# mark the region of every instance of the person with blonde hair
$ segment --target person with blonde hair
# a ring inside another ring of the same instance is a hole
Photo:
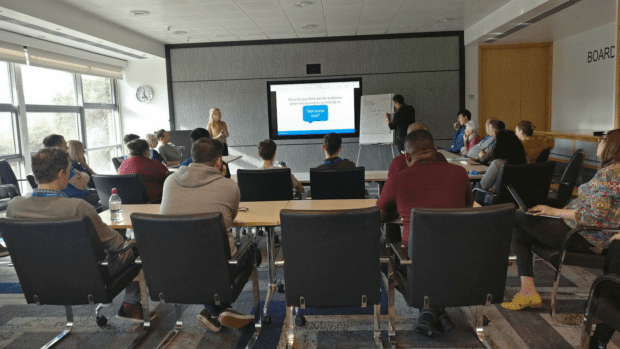
[[[158,145],[158,140],[155,134],[153,133],[149,133],[147,134],[146,135],[146,141],[148,142],[150,150],[150,159],[156,160],[162,162],[166,166],[166,162],[156,149]]]
[[[68,152],[72,168],[83,173],[87,173],[91,177],[87,183],[88,188],[95,188],[94,182],[92,178],[92,174],[97,174],[90,168],[85,159],[85,155],[84,146],[82,142],[78,140],[71,140],[67,142]]]
[[[221,120],[221,113],[219,108],[211,108],[209,112],[209,118],[208,123],[206,128],[210,135],[212,139],[217,140],[221,142],[223,146],[222,153],[223,157],[228,155],[227,139],[229,135],[227,124]]]

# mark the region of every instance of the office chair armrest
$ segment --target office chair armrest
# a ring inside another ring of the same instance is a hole
[[[231,255],[231,260],[228,261],[228,264],[231,264],[236,265],[240,257],[249,250],[249,248],[252,243],[251,241],[247,241],[244,243],[238,248],[236,253],[232,256]]]
[[[4,192],[5,190],[11,200],[12,199],[13,199],[19,191],[18,191],[16,186],[12,184],[0,184],[0,189],[3,189]]]
[[[496,196],[498,195],[494,192],[490,192],[492,191],[485,190],[481,188],[473,188],[472,191],[474,192],[478,191],[485,194],[489,194],[495,197]]]
[[[556,184],[561,185],[568,186],[571,185],[567,182],[565,182],[557,180],[552,180],[551,184]]]
[[[560,253],[561,262],[563,263],[563,261],[566,250],[569,240],[573,235],[583,231],[587,231],[591,230],[598,231],[603,231],[616,233],[620,233],[620,229],[604,228],[597,227],[591,226],[579,226],[569,231],[565,236],[563,242],[559,251]]]
[[[275,262],[274,264],[277,266],[284,266],[285,263],[283,255],[283,250],[281,247],[277,250]]]
[[[148,201],[148,204],[160,204],[162,199],[162,197],[157,197],[159,198],[156,198],[152,200]]]
[[[612,282],[620,286],[620,275],[613,273],[608,273],[596,278],[593,283],[590,290],[589,296],[587,301],[587,305],[585,313],[585,317],[587,318],[590,312],[591,305],[594,295],[597,290],[597,287],[601,282],[606,281]]]
[[[395,254],[398,258],[400,260],[400,264],[403,265],[407,265],[411,264],[411,260],[406,256],[403,254],[402,249],[398,246],[394,245],[394,243],[392,243],[391,242],[390,247]]]
[[[107,266],[113,261],[119,257],[120,255],[124,253],[130,249],[135,250],[137,250],[137,245],[132,243],[125,246],[113,256],[109,258],[106,257],[106,258],[98,263],[102,266]]]

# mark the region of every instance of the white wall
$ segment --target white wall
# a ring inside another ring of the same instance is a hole
[[[170,127],[169,116],[168,92],[167,88],[166,65],[164,59],[148,59],[150,60],[130,61],[128,66],[124,71],[124,79],[119,82],[120,108],[120,113],[122,122],[123,134],[134,133],[142,137],[149,133],[162,128],[168,130]],[[136,95],[137,88],[146,85],[152,88],[154,96],[150,103],[146,104],[137,100]]]
[[[478,60],[479,46],[465,46],[465,106],[472,114],[472,121],[477,122],[478,120],[478,102],[479,98],[478,94],[479,70],[479,62]],[[484,134],[484,130],[481,130],[480,134]]]
[[[588,52],[616,45],[616,24],[615,22],[557,41],[553,44],[552,106],[552,131],[578,130],[585,131],[599,130],[604,131],[613,129],[614,123],[615,59],[608,58],[588,63]],[[617,58],[617,48],[612,51]]]

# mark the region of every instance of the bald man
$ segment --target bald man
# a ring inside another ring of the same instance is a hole
[[[393,159],[389,168],[388,173],[388,178],[392,174],[408,167],[405,160],[405,154],[401,154]],[[414,123],[409,125],[407,131],[407,135],[414,131],[419,130],[424,130],[428,131],[428,127],[422,123]],[[447,161],[444,155],[436,151],[435,155],[437,161],[441,161],[445,162]]]

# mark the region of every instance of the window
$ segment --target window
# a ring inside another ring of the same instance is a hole
[[[13,100],[12,98],[10,78],[9,69],[9,64],[5,62],[0,62],[0,104],[12,104]]]
[[[0,125],[3,125],[0,128],[0,156],[10,155],[19,153],[19,149],[16,143],[16,128],[14,124],[14,114],[11,112],[0,112]]]
[[[82,75],[82,86],[84,98],[84,103],[107,104],[113,104],[112,93],[112,80],[108,78],[98,77],[92,76]]]
[[[107,174],[111,174],[116,173],[116,171],[111,160],[112,158],[117,156],[117,147],[113,147],[96,150],[92,150],[87,152],[87,160],[89,165],[95,173]]]
[[[30,152],[35,152],[42,148],[43,146],[42,142],[45,137],[51,134],[58,134],[64,136],[65,140],[79,140],[77,118],[75,113],[55,113],[33,112],[27,112],[28,137]]]
[[[76,99],[74,74],[60,71],[30,66],[22,65],[21,70],[24,89],[25,101],[27,105],[42,105],[73,106],[77,105]]]

